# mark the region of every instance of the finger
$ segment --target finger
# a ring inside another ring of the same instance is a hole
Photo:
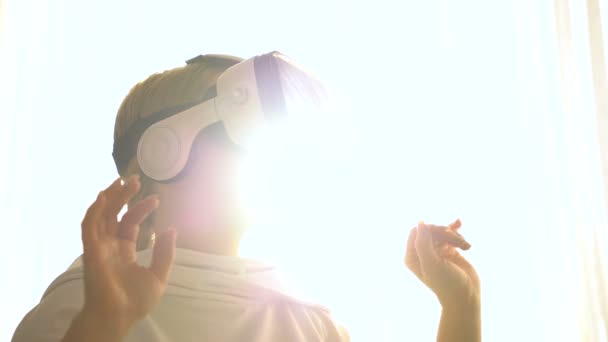
[[[139,176],[136,174],[128,178],[124,185],[121,185],[120,179],[116,180],[108,189],[104,190],[107,200],[108,205],[105,214],[109,218],[113,218],[115,219],[120,211],[129,200],[133,196],[139,191],[140,185]]]
[[[161,282],[166,283],[168,279],[171,265],[175,257],[175,250],[176,232],[174,228],[170,228],[165,231],[158,234],[155,242],[150,269]]]
[[[460,248],[464,250],[470,249],[471,245],[466,241],[462,235],[458,233],[448,229],[449,228],[443,226],[429,225],[429,227],[432,232],[433,236],[438,243],[446,242],[452,245]]]
[[[433,236],[430,227],[421,222],[418,225],[417,229],[415,245],[422,274],[425,278],[429,275],[435,274],[441,270],[441,259],[436,250],[434,245]]]
[[[452,230],[456,231],[461,228],[462,224],[462,223],[460,219],[456,219],[456,220],[448,225],[448,228]]]
[[[105,206],[105,196],[101,191],[94,202],[88,209],[82,222],[81,226],[82,232],[81,230],[83,245],[83,249],[85,256],[95,246],[99,239],[100,234],[99,230],[103,229],[103,224],[100,223],[100,217]]]
[[[110,197],[115,195],[115,194],[119,192],[122,187],[122,178],[119,176],[105,189],[102,191],[106,197]]]
[[[420,268],[420,265],[415,245],[417,233],[417,226],[411,229],[407,242],[406,254],[404,260],[405,265],[419,278],[423,277],[422,276]]]
[[[119,238],[131,241],[135,243],[139,232],[139,226],[146,217],[148,215],[159,206],[159,200],[157,195],[151,195],[140,201],[131,207],[123,216],[118,228],[117,235]]]
[[[122,190],[123,186],[122,183],[122,179],[123,178],[119,177],[116,179],[105,189],[102,192],[107,200],[111,203],[115,201],[115,199]]]
[[[462,226],[462,222],[459,218],[452,223],[448,226],[449,229],[458,236],[462,238],[462,241],[464,241],[463,245],[458,247],[464,250],[467,250],[471,248],[471,246],[458,231]]]

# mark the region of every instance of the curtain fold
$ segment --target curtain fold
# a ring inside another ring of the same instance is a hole
[[[587,6],[592,77],[595,100],[595,106],[598,128],[603,176],[604,178],[604,200],[608,199],[608,87],[607,74],[602,27],[602,15],[599,0],[587,0]],[[602,262],[606,253],[602,254],[602,248],[605,252],[608,247],[608,227],[604,226],[600,228],[594,226],[593,237],[594,241],[592,254],[595,262],[594,272],[595,276],[599,316],[603,325],[604,339],[608,338],[608,289],[606,286],[606,280],[605,263]]]
[[[571,226],[566,228],[575,230],[575,249],[572,255],[576,259],[575,269],[568,271],[579,277],[573,283],[571,295],[577,296],[581,299],[576,308],[580,341],[606,341],[608,335],[606,315],[606,304],[605,266],[602,251],[606,250],[607,211],[606,200],[608,192],[608,94],[606,90],[606,75],[604,58],[600,8],[597,0],[588,0],[586,5],[581,1],[556,0],[554,4],[561,80],[561,94],[564,108],[563,133],[566,149],[562,152],[568,166],[562,186],[566,189],[565,207],[556,209],[571,212]]]

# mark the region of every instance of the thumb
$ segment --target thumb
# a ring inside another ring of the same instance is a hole
[[[440,271],[442,262],[441,258],[438,254],[434,246],[433,237],[430,228],[423,222],[419,222],[417,229],[417,234],[415,244],[416,249],[421,267],[421,269],[423,276],[432,282],[435,275]]]
[[[153,254],[150,269],[162,283],[167,283],[171,265],[175,257],[175,249],[176,233],[175,229],[171,227],[165,231],[161,232],[156,239],[153,251]]]

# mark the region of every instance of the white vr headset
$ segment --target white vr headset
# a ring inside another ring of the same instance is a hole
[[[169,108],[138,121],[130,127],[126,135],[114,143],[113,156],[119,173],[123,173],[131,159],[136,155],[139,166],[145,175],[157,181],[166,182],[175,179],[187,165],[194,140],[201,131],[215,124],[221,124],[230,140],[237,145],[246,149],[253,135],[259,132],[261,127],[289,115],[290,110],[302,105],[306,108],[321,108],[326,99],[326,93],[322,84],[309,73],[278,52],[274,52],[243,60],[232,56],[218,55],[205,55],[189,60],[188,64],[211,59],[227,68],[219,77],[209,93],[203,96],[201,102]]]

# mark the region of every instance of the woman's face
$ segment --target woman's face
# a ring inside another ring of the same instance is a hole
[[[189,229],[224,229],[241,223],[243,219],[239,197],[238,174],[239,167],[242,157],[242,151],[229,141],[228,137],[223,132],[208,134],[202,133],[195,139],[187,166],[183,175],[173,182],[166,184],[157,184],[161,201],[160,216],[165,216],[166,224],[173,225]]]

